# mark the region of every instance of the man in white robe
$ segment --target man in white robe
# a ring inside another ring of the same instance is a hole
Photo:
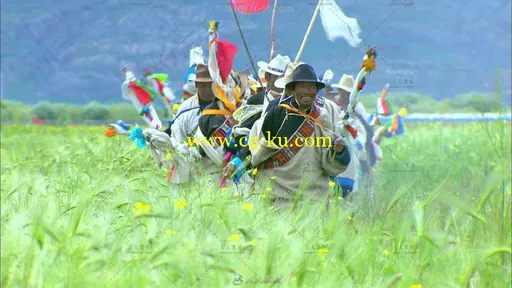
[[[319,90],[324,88],[325,84],[317,80],[316,74],[310,65],[303,64],[296,67],[291,81],[285,87],[292,95],[276,105],[270,104],[260,129],[257,132],[259,145],[252,151],[252,165],[257,168],[258,181],[272,178],[272,203],[281,207],[288,207],[298,198],[320,201],[327,198],[330,190],[328,177],[337,175],[345,171],[351,160],[350,150],[345,146],[343,138],[332,132],[333,128],[331,120],[326,109],[322,108],[314,103]],[[318,141],[312,145],[310,141]]]

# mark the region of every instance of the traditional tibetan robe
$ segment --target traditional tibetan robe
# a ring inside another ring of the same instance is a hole
[[[271,102],[277,105],[280,99],[280,97],[275,98],[269,91],[251,96],[248,100],[245,105],[250,107],[243,107],[245,114],[251,114],[249,115],[241,115],[244,121],[233,127],[233,136],[237,145],[237,158],[239,159],[239,163],[244,161],[250,154],[250,147],[254,144],[248,143],[250,140],[250,132],[255,123],[261,118]],[[248,170],[252,168],[250,162],[246,168]],[[244,142],[248,142],[244,145],[238,145]]]
[[[331,119],[331,127],[333,127],[334,132],[336,128],[336,126],[339,120],[339,116],[342,111],[336,103],[331,100],[328,99],[319,95],[316,98],[315,104],[320,107],[326,109]]]
[[[232,126],[231,122],[223,115],[207,114],[202,114],[199,120],[199,129],[197,129],[195,136],[200,143],[200,150],[202,155],[206,155],[212,161],[219,171],[223,163],[224,151],[224,147],[227,147],[228,142],[227,135]],[[207,107],[204,112],[215,110],[225,110],[220,100],[215,100],[214,103]]]
[[[193,138],[198,127],[199,120],[201,113],[212,102],[201,101],[197,95],[196,95],[184,101],[180,107],[176,116],[171,124],[165,131],[170,137],[172,146],[175,150],[173,158],[175,163],[171,169],[170,182],[174,184],[188,183],[191,175],[191,165],[179,156],[179,153],[184,154],[186,150],[192,147]]]
[[[257,149],[252,151],[252,165],[258,169],[258,179],[264,180],[272,177],[274,200],[277,205],[288,204],[295,199],[301,188],[305,189],[303,197],[315,200],[321,200],[325,198],[330,190],[328,177],[337,175],[344,172],[351,160],[350,153],[347,147],[342,153],[335,154],[333,141],[339,136],[332,132],[331,120],[326,110],[315,105],[305,111],[307,117],[292,111],[299,106],[292,95],[278,105],[271,102],[258,133],[259,145]],[[285,108],[283,104],[288,105],[292,110]]]

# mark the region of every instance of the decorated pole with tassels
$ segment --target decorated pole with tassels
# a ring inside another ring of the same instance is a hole
[[[275,48],[274,28],[275,22],[276,11],[277,11],[278,0],[275,0],[274,5],[272,17],[271,22],[271,50],[270,57],[269,61],[270,61],[274,58]],[[256,75],[258,75],[257,73]]]
[[[341,119],[341,129],[340,134],[344,135],[348,132],[353,140],[357,137],[357,131],[351,124],[351,117],[354,111],[357,101],[359,94],[365,86],[366,82],[366,78],[370,75],[371,71],[376,70],[375,59],[377,55],[376,50],[376,46],[369,48],[366,53],[363,59],[363,63],[359,72],[355,80],[356,85],[354,85],[350,94],[349,104],[345,113]]]

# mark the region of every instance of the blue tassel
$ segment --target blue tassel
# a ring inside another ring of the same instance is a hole
[[[245,168],[243,168],[238,171],[233,178],[234,183],[238,185],[239,184],[241,183],[241,178],[242,176],[245,172]],[[233,163],[235,167],[235,170],[239,168],[242,165],[242,161],[237,157],[236,157],[231,160],[231,163]]]
[[[130,135],[130,140],[132,141],[136,141],[137,147],[141,149],[145,147],[146,143],[144,136],[140,127],[137,127],[133,129]]]

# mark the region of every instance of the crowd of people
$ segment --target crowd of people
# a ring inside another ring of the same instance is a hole
[[[235,186],[245,182],[254,188],[254,182],[269,180],[272,184],[270,201],[275,205],[287,207],[298,198],[319,201],[328,197],[333,189],[345,198],[357,191],[372,174],[375,167],[382,159],[380,144],[382,138],[403,133],[402,118],[405,112],[394,113],[385,99],[386,87],[377,102],[377,111],[369,114],[354,95],[362,89],[365,79],[355,79],[351,74],[343,74],[337,82],[333,82],[334,75],[331,69],[319,76],[310,64],[292,62],[289,56],[278,54],[268,62],[258,61],[259,75],[252,75],[247,71],[234,72],[231,68],[226,72],[226,67],[217,57],[219,50],[227,48],[219,41],[216,29],[210,29],[208,62],[206,64],[201,47],[194,47],[190,52],[190,67],[186,74],[183,89],[183,99],[176,104],[171,104],[177,99],[168,87],[166,74],[154,74],[149,70],[145,71],[146,81],[138,80],[128,68],[124,68],[125,80],[122,85],[123,97],[131,102],[150,128],[145,130],[127,125],[120,121],[107,130],[107,137],[125,133],[138,142],[141,148],[148,146],[159,168],[166,167],[169,171],[169,182],[172,187],[189,185],[200,168],[201,175],[215,175],[221,188],[232,182]],[[153,107],[153,101],[161,96],[173,118],[165,128]],[[386,116],[390,119],[388,125],[373,131]]]

